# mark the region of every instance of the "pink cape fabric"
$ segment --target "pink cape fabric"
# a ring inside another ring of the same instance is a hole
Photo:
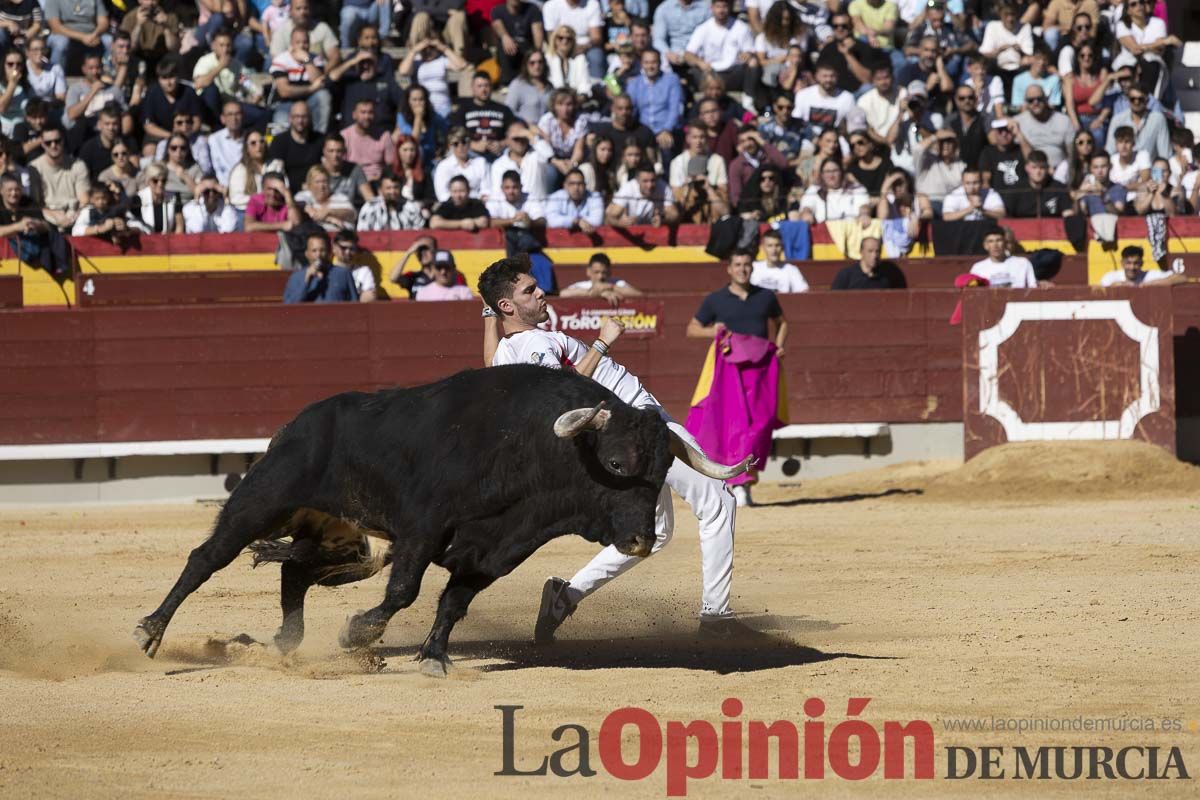
[[[763,338],[722,331],[715,339],[712,381],[708,394],[690,409],[685,427],[696,439],[706,454],[720,463],[735,464],[749,454],[754,456],[756,465],[764,464],[770,452],[773,431],[780,426],[777,407],[781,374],[775,344]],[[753,470],[728,481],[730,485],[753,483],[757,480]]]

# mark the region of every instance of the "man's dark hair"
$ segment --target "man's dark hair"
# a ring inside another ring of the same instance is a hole
[[[747,248],[738,248],[733,250],[730,256],[730,263],[736,257],[740,256],[749,258],[753,261],[755,254],[754,252]]]
[[[485,303],[499,314],[498,303],[500,299],[511,298],[515,286],[521,275],[530,273],[530,263],[525,255],[501,259],[492,264],[481,274],[477,286],[478,292]]]
[[[474,73],[472,77],[472,81],[480,78],[484,78],[488,80],[489,84],[493,83],[491,75],[487,71],[479,70]]]
[[[346,229],[342,229],[337,232],[334,237],[334,242],[342,242],[347,241],[357,243],[358,239],[356,232],[354,230]]]
[[[271,171],[263,175],[263,185],[265,186],[266,182],[270,180],[277,180],[282,182],[287,186],[287,180],[284,173],[277,171]]]
[[[1140,260],[1144,258],[1144,250],[1142,247],[1135,245],[1129,245],[1122,249],[1121,254],[1121,259],[1132,258],[1137,258]]]
[[[1193,132],[1188,128],[1180,126],[1171,131],[1170,136],[1170,143],[1189,148],[1194,146],[1195,138]],[[29,114],[29,108],[32,104],[32,100],[26,107],[26,113]]]
[[[113,119],[120,120],[122,113],[121,108],[114,102],[108,102],[99,110],[99,116]]]
[[[229,26],[221,26],[212,36],[210,40],[210,45],[212,40],[214,40],[219,37],[227,37],[233,40],[234,38],[234,32]]]
[[[511,169],[506,171],[502,175],[502,182],[510,180],[514,181],[519,185],[521,185],[521,174],[516,170]]]
[[[1132,126],[1125,125],[1115,129],[1113,136],[1115,141],[1136,141],[1136,132]]]
[[[319,239],[328,246],[329,244],[329,239],[324,231],[315,231],[315,230],[308,233],[305,238],[305,242],[306,250],[309,242],[315,239]]]
[[[338,133],[335,132],[327,134],[322,142],[322,151],[326,144],[332,141],[340,144],[345,145],[345,139]]]
[[[48,116],[48,104],[40,98],[35,97],[29,100],[25,107],[24,112],[26,117],[33,116]]]
[[[773,229],[768,229],[762,236],[763,239],[769,238],[778,239],[782,241],[782,237],[781,233],[777,230]]]
[[[1101,158],[1106,160],[1110,160],[1110,157],[1107,151],[1103,150],[1098,150],[1100,151],[1094,153],[1089,159],[1089,164]]]
[[[165,78],[178,77],[179,69],[179,63],[178,58],[171,55],[167,55],[160,60],[156,67],[156,76],[161,79]]]
[[[460,182],[465,185],[469,188],[469,181],[463,175],[457,175],[452,177],[448,183],[448,185],[452,185],[456,183],[456,182]]]
[[[577,175],[581,178],[583,178],[586,183],[586,179],[581,170],[577,168],[573,168],[564,176],[564,180],[573,176],[573,175]]]
[[[636,175],[646,172],[654,173],[657,177],[657,173],[653,165],[647,161],[642,161],[637,166],[634,173]]]
[[[132,37],[130,32],[120,29],[118,29],[113,35],[114,42],[117,40],[121,40],[128,41],[132,42]]]
[[[1036,149],[1030,152],[1026,159],[1028,163],[1033,163],[1049,167],[1048,157],[1044,151]]]
[[[607,267],[611,267],[611,260],[609,256],[602,252],[597,252],[590,257],[588,263],[589,267],[593,263],[600,263]]]

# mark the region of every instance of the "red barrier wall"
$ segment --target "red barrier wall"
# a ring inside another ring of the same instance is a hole
[[[275,305],[87,309],[0,313],[0,444],[268,436],[309,402],[342,390],[420,384],[481,363],[482,329],[475,303],[391,304],[289,306]],[[793,328],[786,358],[792,419],[797,422],[874,421],[903,422],[961,420],[960,333],[946,323],[959,294],[951,290],[803,295],[781,298]],[[684,337],[684,329],[703,296],[662,296],[663,336],[619,343],[618,356],[676,416],[684,417],[708,343]]]

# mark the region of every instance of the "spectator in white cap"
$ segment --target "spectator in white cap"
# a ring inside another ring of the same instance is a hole
[[[458,282],[459,278],[453,256],[449,251],[439,250],[435,253],[433,266],[434,278],[433,282],[426,285],[419,291],[416,298],[417,302],[471,300],[474,296],[467,286]]]

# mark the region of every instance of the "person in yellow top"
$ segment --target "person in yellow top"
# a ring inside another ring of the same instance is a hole
[[[897,74],[907,62],[903,53],[895,47],[896,39],[895,31],[899,18],[898,4],[893,0],[852,0],[848,9],[854,31],[855,37],[887,53]]]

